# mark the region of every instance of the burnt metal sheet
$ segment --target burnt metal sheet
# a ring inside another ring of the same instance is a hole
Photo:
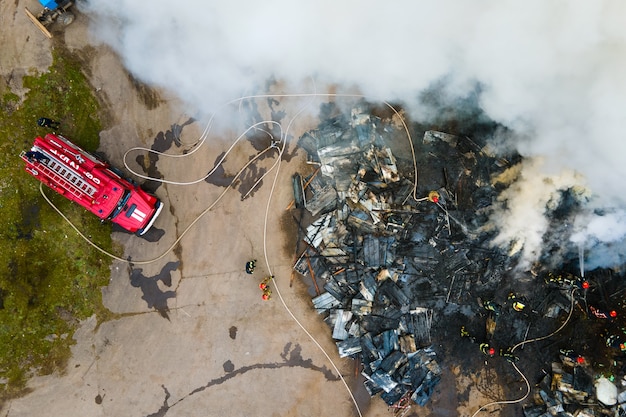
[[[328,228],[332,217],[331,214],[326,214],[326,215],[318,219],[306,228],[307,232],[305,240],[308,244],[315,248],[318,248],[322,244],[325,233],[329,233]]]
[[[420,406],[424,406],[428,401],[432,395],[435,387],[438,383],[440,379],[440,375],[436,375],[432,372],[428,372],[426,376],[422,382],[415,390],[411,397],[412,402],[413,401]]]
[[[370,379],[366,379],[364,383],[364,385],[367,391],[371,397],[372,397],[380,393],[384,392],[383,389]]]
[[[399,341],[398,334],[395,328],[388,330],[384,331],[381,335],[382,345],[380,348],[381,353],[384,358],[386,358],[395,351],[398,351],[399,347]]]
[[[363,259],[366,266],[371,267],[378,268],[381,264],[381,254],[380,241],[372,236],[368,235],[364,237],[363,248]]]
[[[382,316],[371,314],[362,317],[362,322],[361,324],[364,329],[369,332],[380,333],[386,330],[395,329],[399,326],[399,319],[389,318]]]
[[[398,382],[394,380],[392,376],[380,369],[378,369],[370,376],[368,376],[371,381],[375,383],[379,387],[387,393],[393,390],[398,384]]]
[[[293,175],[292,180],[295,208],[301,208],[305,207],[305,196],[303,183],[301,175],[297,173]]]
[[[431,309],[423,308],[417,308],[410,311],[410,314],[406,314],[402,316],[401,323],[402,325],[406,326],[406,332],[414,337],[414,340],[418,347],[424,347],[431,344],[431,335],[430,333],[432,325],[432,318],[433,314]]]
[[[388,279],[382,282],[379,286],[377,294],[379,296],[384,296],[388,298],[395,306],[400,307],[409,305],[410,301],[408,297],[398,285],[393,281]]]
[[[351,311],[355,314],[361,316],[365,315],[370,314],[372,309],[372,302],[364,299],[354,298],[352,300]]]
[[[314,307],[319,314],[325,313],[338,307],[341,305],[340,301],[335,298],[331,293],[326,292],[312,299]]]
[[[371,218],[368,214],[361,210],[353,210],[349,215],[347,219],[347,224],[365,233],[374,233],[378,231],[378,227],[374,223]]]
[[[350,337],[336,343],[338,350],[339,356],[342,358],[355,355],[362,351],[361,343],[360,342],[360,338],[356,337]]]
[[[335,209],[337,205],[337,192],[333,186],[327,185],[306,202],[306,208],[313,216],[317,216],[319,214],[327,213]]]
[[[360,285],[360,293],[366,301],[372,302],[378,288],[377,282],[373,276],[368,274],[361,280]]]
[[[407,356],[403,353],[397,350],[393,350],[389,355],[384,358],[380,365],[378,369],[382,369],[384,371],[389,374],[393,374],[403,365],[408,362]]]
[[[330,279],[325,283],[324,288],[325,290],[331,294],[343,304],[347,298],[347,296],[339,284],[334,279]]]
[[[385,392],[381,394],[381,398],[386,404],[390,406],[396,403],[404,396],[408,393],[409,389],[406,385],[399,384],[389,392]]]
[[[455,147],[457,143],[457,136],[450,134],[433,130],[429,130],[424,133],[423,140],[424,143],[432,143],[440,141],[447,142],[450,146]]]
[[[338,340],[343,340],[347,339],[349,335],[347,328],[348,323],[352,318],[352,311],[342,310],[340,309],[336,311],[336,318],[334,323],[334,327],[332,335],[333,339]]]

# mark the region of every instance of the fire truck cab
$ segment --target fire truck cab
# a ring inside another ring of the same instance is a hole
[[[150,229],[163,207],[159,199],[143,190],[114,171],[108,164],[83,150],[63,136],[55,134],[48,134],[43,137],[37,137],[31,149],[20,154],[21,159],[26,163],[25,170],[44,184],[58,193],[82,206],[97,216],[103,221],[109,220],[131,232],[142,236]]]

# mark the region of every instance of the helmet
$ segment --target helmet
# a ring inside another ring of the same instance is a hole
[[[525,304],[522,303],[518,301],[515,301],[513,304],[513,309],[517,311],[521,311],[525,308]]]

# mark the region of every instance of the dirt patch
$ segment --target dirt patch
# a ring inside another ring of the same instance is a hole
[[[156,108],[160,105],[164,103],[164,101],[161,97],[159,92],[155,89],[146,84],[134,77],[131,73],[127,72],[127,76],[130,82],[130,84],[147,109],[152,110]]]

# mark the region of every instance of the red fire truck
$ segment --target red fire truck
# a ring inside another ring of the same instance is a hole
[[[142,235],[148,231],[158,216],[163,206],[159,200],[121,176],[105,162],[86,152],[60,135],[48,134],[43,137],[37,137],[31,149],[20,154],[21,159],[26,163],[25,168],[27,172],[58,193],[82,206],[103,220],[110,220],[131,232]]]

